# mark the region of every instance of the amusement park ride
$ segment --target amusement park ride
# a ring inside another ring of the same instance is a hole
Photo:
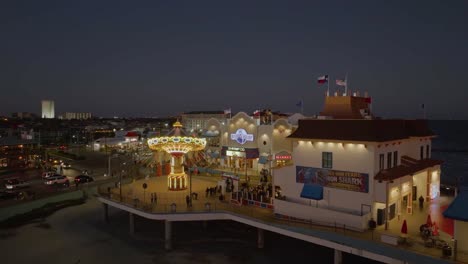
[[[171,170],[168,176],[168,190],[175,191],[186,190],[188,184],[187,179],[188,177],[184,170],[184,157],[188,152],[195,151],[199,151],[204,149],[206,145],[206,139],[202,138],[192,137],[185,132],[182,128],[182,124],[178,121],[173,124],[173,129],[166,136],[151,138],[147,141],[149,148],[154,151],[163,151],[169,153],[171,156]]]

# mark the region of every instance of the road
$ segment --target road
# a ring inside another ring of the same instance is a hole
[[[80,155],[86,156],[84,160],[70,160],[59,157],[55,158],[61,159],[70,164],[71,168],[63,169],[62,174],[68,178],[71,186],[73,186],[75,177],[82,174],[86,170],[89,176],[93,177],[96,182],[105,180],[109,178],[108,171],[108,164],[109,156],[104,153],[89,151],[81,151]],[[33,170],[19,171],[1,176],[0,177],[0,190],[5,190],[4,184],[6,180],[16,178],[30,182],[29,188],[24,188],[31,194],[40,197],[67,190],[68,188],[61,186],[51,186],[44,184],[44,180],[42,178],[43,169],[31,169]],[[129,155],[119,155],[111,158],[111,178],[113,176],[117,178],[121,173],[123,176],[127,175],[134,164]],[[4,201],[0,201],[0,207],[8,206],[19,202],[21,201],[8,200]],[[32,197],[27,198],[32,200]]]

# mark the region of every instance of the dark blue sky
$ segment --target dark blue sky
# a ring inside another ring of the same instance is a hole
[[[233,111],[251,111],[257,108],[267,108],[287,112],[299,111],[295,104],[303,98],[305,114],[315,114],[322,108],[326,86],[320,87],[315,83],[318,75],[329,74],[332,79],[331,90],[335,91],[334,79],[343,78],[347,71],[350,90],[369,91],[373,99],[373,111],[383,117],[422,117],[421,104],[425,104],[428,117],[468,119],[467,86],[466,76],[468,72],[468,1],[193,1],[16,1],[3,2],[0,11],[0,85],[2,93],[0,99],[0,114],[22,111],[40,112],[40,100],[49,98],[56,101],[56,114],[68,111],[90,111],[99,116],[163,116],[191,110],[220,110],[231,107]]]

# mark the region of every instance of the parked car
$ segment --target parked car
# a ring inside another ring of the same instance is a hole
[[[0,200],[6,200],[13,199],[17,199],[17,193],[12,191],[0,191]]]
[[[87,182],[91,182],[95,180],[90,176],[86,175],[79,175],[77,176],[76,176],[74,180],[75,184],[85,183]]]
[[[71,164],[69,163],[63,163],[61,164],[64,170],[65,169],[71,168]]]
[[[43,178],[45,179],[51,177],[51,176],[55,176],[60,175],[56,173],[58,172],[53,171],[49,171],[47,172],[43,172],[42,177]]]
[[[69,186],[69,181],[67,177],[62,175],[56,175],[46,178],[45,183],[47,185],[62,185]]]
[[[26,188],[30,186],[29,182],[15,178],[16,179],[12,179],[6,180],[5,184],[5,188],[9,190],[17,189]]]

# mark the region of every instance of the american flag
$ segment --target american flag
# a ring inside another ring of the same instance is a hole
[[[346,86],[346,80],[337,79],[336,81],[336,85],[342,86]]]

